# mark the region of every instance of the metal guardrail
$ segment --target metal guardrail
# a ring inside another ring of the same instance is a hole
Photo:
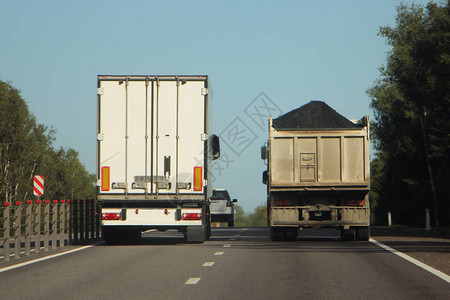
[[[36,253],[45,252],[61,248],[71,244],[89,243],[100,238],[100,215],[96,200],[37,200],[33,201],[29,200],[24,203],[18,201],[14,203],[6,202],[0,204],[0,260],[9,261],[12,257],[16,259],[25,256],[29,256],[32,252]]]

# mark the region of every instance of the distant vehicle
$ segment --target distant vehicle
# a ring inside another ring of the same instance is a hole
[[[209,237],[211,232],[209,196],[212,191],[212,180],[208,180],[208,165],[220,156],[219,138],[209,132],[211,103],[207,76],[133,76],[99,75],[98,80],[98,115],[97,148],[98,200],[102,207],[102,234],[107,243],[139,240],[142,232],[151,229],[164,230],[175,229],[184,234],[187,242],[202,242]]]
[[[357,121],[350,121],[338,113],[322,101],[313,101],[275,119],[269,118],[269,138],[266,146],[262,147],[261,158],[266,160],[267,170],[263,174],[263,183],[267,184],[267,206],[271,240],[297,240],[299,227],[333,227],[341,230],[341,237],[346,240],[368,240],[370,235],[369,219],[370,213],[368,192],[370,188],[369,131],[369,120],[366,116]]]
[[[237,199],[231,199],[227,190],[225,189],[213,189],[212,195],[210,199],[211,209],[211,222],[227,222],[229,227],[234,227],[234,205],[237,201]]]

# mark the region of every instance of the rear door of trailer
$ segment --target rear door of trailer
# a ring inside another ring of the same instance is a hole
[[[183,195],[200,196],[204,194],[205,153],[206,115],[206,80],[197,80],[193,81],[162,77],[158,81],[151,77],[129,77],[99,76],[98,155],[98,165],[100,192],[101,197],[125,195],[130,196],[136,195],[177,194],[183,198]]]

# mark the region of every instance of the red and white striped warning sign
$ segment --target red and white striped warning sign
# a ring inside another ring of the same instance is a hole
[[[42,196],[44,193],[44,176],[40,175],[35,175],[33,181],[34,181],[33,190],[33,194],[36,196]]]

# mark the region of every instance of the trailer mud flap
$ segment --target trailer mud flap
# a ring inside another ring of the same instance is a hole
[[[205,241],[206,237],[205,226],[203,225],[201,226],[191,226],[187,227],[187,229],[185,235],[186,242],[197,243],[202,243]]]

